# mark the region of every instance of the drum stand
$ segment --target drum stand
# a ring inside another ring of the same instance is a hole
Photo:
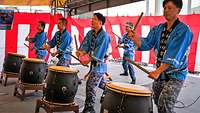
[[[1,72],[1,77],[2,83],[5,87],[7,84],[8,77],[9,78],[18,78],[18,73],[8,72]]]
[[[14,90],[14,94],[12,95],[17,96],[19,96],[22,101],[24,100],[25,92],[27,90],[35,90],[37,92],[39,90],[43,90],[43,89],[45,85],[44,83],[42,84],[33,84],[23,83],[20,81],[18,81],[15,86]],[[18,89],[22,90],[21,91],[21,94],[20,94]]]
[[[36,103],[35,113],[39,113],[39,108],[41,107],[48,113],[58,112],[69,111],[74,111],[75,113],[79,113],[79,105],[74,102],[72,103],[68,103],[64,104],[60,103],[55,103],[47,101],[43,99],[38,99]]]

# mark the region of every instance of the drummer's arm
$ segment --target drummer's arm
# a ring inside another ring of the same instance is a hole
[[[89,45],[90,47],[88,39],[89,38],[88,34],[87,34],[82,43],[80,46],[80,47],[76,52],[77,57],[83,56],[83,55],[87,54],[87,53],[89,50]]]
[[[50,48],[51,50],[51,46],[48,44],[47,43],[46,47],[43,47],[52,55],[50,56],[54,57],[59,53],[57,51],[53,53],[51,53]]]
[[[30,37],[29,34],[25,39],[25,41],[27,41],[31,43],[34,43],[36,41],[37,33],[36,33],[34,37]]]
[[[82,56],[86,54],[86,51],[82,50],[80,50],[80,49],[76,51],[76,56],[78,57]]]
[[[56,46],[57,42],[56,41],[56,35],[57,37],[56,33],[53,38],[51,39],[53,40],[48,41],[47,44],[47,49],[54,48]]]
[[[124,39],[126,35],[122,35],[124,36],[118,38],[119,40],[118,41],[118,45],[120,45],[124,43]]]
[[[49,53],[50,52],[51,46],[48,44],[46,44],[45,47],[42,48],[46,49]]]
[[[137,47],[141,47],[142,43],[141,39],[135,34],[136,33],[132,31],[128,31],[128,37],[130,37],[133,42],[134,40],[134,44],[135,43]]]
[[[55,47],[56,45],[56,34],[55,34],[52,40],[48,41],[45,47],[43,48],[45,49],[50,53],[51,53],[50,50],[50,49]]]
[[[161,62],[161,66],[156,69],[156,70],[149,73],[148,77],[153,79],[156,80],[158,79],[160,74],[165,71],[169,66],[170,68],[170,64],[162,63]]]
[[[25,41],[28,41],[30,43],[34,43],[35,41],[35,37],[31,38],[26,38]]]

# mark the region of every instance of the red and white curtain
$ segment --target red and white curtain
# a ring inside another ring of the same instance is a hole
[[[50,41],[54,34],[57,30],[57,19],[63,16],[59,15],[52,15],[45,13],[40,14],[28,13],[15,13],[13,25],[12,30],[0,30],[0,35],[1,39],[0,44],[0,67],[2,68],[3,63],[6,52],[13,52],[26,55],[28,57],[35,57],[34,52],[29,50],[24,44],[26,36],[27,36],[31,30],[31,37],[36,33],[36,28],[38,21],[44,21],[46,24],[45,32],[47,32],[47,35]],[[200,39],[199,41],[200,33],[200,24],[197,19],[200,18],[200,14],[193,14],[189,15],[179,16],[179,19],[188,25],[191,29],[194,35],[194,37],[190,48],[189,61],[189,71],[200,71]],[[111,43],[112,57],[114,58],[118,58],[122,57],[123,51],[124,50],[116,48],[118,39],[114,34],[115,32],[118,36],[122,36],[125,32],[125,26],[124,26],[127,21],[131,21],[136,24],[138,17],[127,16],[125,17],[117,16],[115,17],[106,17],[106,22],[103,27],[110,35],[111,39]],[[67,29],[71,34],[73,38],[75,34],[78,41],[79,46],[83,40],[85,35],[91,28],[91,19],[74,19],[70,17],[67,17],[68,24],[67,25]],[[157,25],[160,23],[165,21],[162,16],[146,16],[142,18],[142,19],[136,31],[139,36],[145,37],[153,26]],[[150,64],[155,64],[155,57],[153,51],[144,51],[142,52],[136,50],[134,59],[138,62],[144,62]],[[75,39],[73,39],[73,47],[75,53]],[[47,62],[52,58],[48,57]]]

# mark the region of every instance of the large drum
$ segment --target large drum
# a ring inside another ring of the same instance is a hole
[[[137,85],[123,83],[115,82],[111,82],[106,85],[106,93],[101,106],[101,113],[153,113],[153,109],[152,98],[151,99],[152,92],[147,88]]]
[[[44,79],[44,78],[46,74],[47,63],[44,60],[32,58],[27,58],[23,59],[23,61],[20,72],[20,78],[21,82],[25,83],[34,84],[39,84],[43,83]]]
[[[26,57],[23,55],[9,52],[8,53],[5,57],[4,60],[3,68],[3,72],[8,72],[19,73],[22,62],[23,62],[22,59]]]
[[[77,77],[78,70],[72,68],[61,66],[50,66],[48,69],[48,73],[46,81],[47,85],[45,89],[45,100],[50,101],[48,102],[61,103],[70,103],[74,102],[74,98],[76,94],[78,87],[78,75]]]

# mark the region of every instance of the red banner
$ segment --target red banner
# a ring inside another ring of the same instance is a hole
[[[47,23],[46,30],[44,30],[48,32],[48,38],[51,39],[57,29],[56,25],[58,18],[62,16],[60,15],[55,15],[53,16],[49,14],[41,14],[19,13],[15,13],[14,17],[14,21],[13,25],[12,30],[2,31],[0,31],[0,36],[4,38],[5,42],[0,42],[3,46],[4,45],[2,49],[6,48],[4,49],[6,50],[0,50],[6,53],[9,52],[13,52],[22,53],[28,55],[28,57],[34,57],[34,53],[30,51],[23,45],[25,37],[27,36],[30,30],[31,30],[32,37],[35,34],[36,30],[36,26],[38,21],[43,21]],[[195,15],[191,15],[179,16],[180,20],[187,24],[191,29],[194,35],[194,37],[190,48],[189,59],[189,70],[192,71],[200,71],[200,61],[196,58],[200,56],[198,53],[200,53],[200,46],[198,42],[199,42],[200,23],[198,22],[198,18],[200,18],[200,15],[197,15],[193,14]],[[106,31],[110,34],[111,39],[112,55],[113,58],[117,58],[122,57],[122,52],[120,49],[116,48],[118,39],[114,34],[114,33],[120,36],[124,34],[125,30],[125,26],[124,26],[127,21],[131,21],[135,24],[138,18],[139,17],[129,17],[131,16],[121,17],[117,16],[115,17],[108,17],[106,18],[106,22],[104,27]],[[79,41],[79,46],[80,44],[84,38],[84,36],[90,28],[91,26],[91,19],[74,19],[70,17],[67,18],[68,23],[67,28],[69,32],[70,32],[72,36],[76,34]],[[137,34],[142,36],[145,37],[153,26],[157,25],[160,23],[165,21],[163,17],[159,16],[147,16],[143,17],[137,29]],[[150,52],[144,52],[136,51],[135,58],[136,61],[141,62],[145,62],[150,64],[154,64],[155,62],[155,57],[152,49]],[[73,42],[73,46],[75,49],[75,45]],[[3,56],[5,55],[0,55]]]

